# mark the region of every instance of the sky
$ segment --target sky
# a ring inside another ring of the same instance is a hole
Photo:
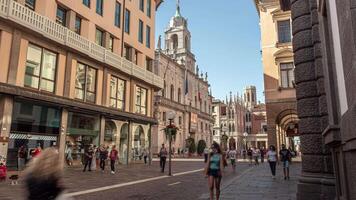
[[[263,75],[260,48],[260,38],[258,14],[252,0],[180,0],[181,12],[182,16],[188,19],[188,27],[191,33],[191,50],[195,55],[196,59],[196,63],[203,72],[208,72],[208,78],[212,91],[214,97],[224,100],[227,94],[229,96],[230,90],[234,94],[243,92],[243,88],[248,85],[255,85],[257,89],[257,97],[259,101],[264,102],[263,89]],[[171,17],[175,14],[176,4],[176,0],[165,0],[160,6],[156,15],[156,43],[160,34],[164,39],[164,31],[168,24]]]

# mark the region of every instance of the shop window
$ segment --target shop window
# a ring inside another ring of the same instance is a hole
[[[141,88],[143,87],[136,86],[136,113],[142,114],[145,115],[147,114],[147,89]]]
[[[125,81],[114,76],[111,77],[110,86],[110,106],[116,108],[121,109],[119,110],[124,110],[125,103]]]
[[[97,70],[81,63],[78,63],[77,66],[76,74],[75,95],[76,98],[87,102],[94,103],[95,103],[96,95],[96,78]]]
[[[54,92],[55,83],[55,79],[57,60],[57,54],[54,53],[40,47],[30,44],[29,44],[27,52],[27,57],[25,75],[24,86],[34,88],[41,90],[49,92]]]

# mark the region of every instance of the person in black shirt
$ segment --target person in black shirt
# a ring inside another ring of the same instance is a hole
[[[285,180],[290,178],[289,175],[289,164],[291,160],[291,152],[286,148],[285,144],[282,144],[282,148],[279,153],[281,161],[283,164],[284,178]]]
[[[91,171],[91,165],[94,152],[93,146],[92,143],[86,151],[85,150],[84,159],[84,163],[85,161],[83,172],[85,172],[87,167],[88,167],[89,170],[87,171]]]

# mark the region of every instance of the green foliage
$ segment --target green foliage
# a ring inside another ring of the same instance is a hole
[[[203,140],[199,140],[197,149],[197,153],[200,155],[203,154],[204,150],[206,147],[206,142]]]
[[[190,154],[191,153],[195,153],[196,151],[196,147],[194,138],[190,138],[186,139],[186,146],[188,149]]]

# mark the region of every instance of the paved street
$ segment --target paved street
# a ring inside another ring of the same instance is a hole
[[[107,171],[103,174],[97,171],[84,173],[78,168],[66,169],[64,175],[64,183],[67,189],[67,193],[77,199],[145,199],[149,200],[162,199],[208,199],[208,194],[207,181],[202,171],[204,164],[200,161],[174,162],[173,173],[174,177],[169,177],[159,172],[158,162],[154,162],[152,166],[145,166],[141,164],[132,165],[131,167],[120,166],[119,173],[112,175]],[[268,165],[250,166],[244,162],[239,162],[235,173],[233,173],[230,167],[225,169],[225,175],[222,182],[222,199],[294,199],[296,188],[297,176],[300,170],[300,164],[292,165],[292,175],[290,181],[285,181],[280,178],[276,180],[272,180],[270,176]],[[20,185],[16,186],[10,186],[9,183],[2,183],[0,189],[0,199],[23,199],[25,194],[20,180]],[[279,176],[281,176],[279,168]]]

